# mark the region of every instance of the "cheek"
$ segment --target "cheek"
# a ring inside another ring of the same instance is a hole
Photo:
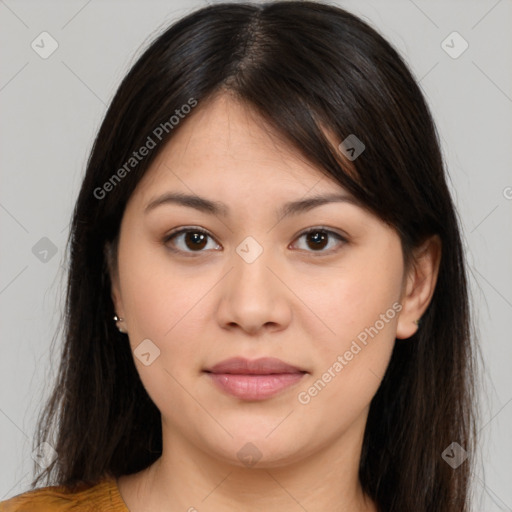
[[[204,338],[204,330],[199,321],[201,298],[207,292],[209,287],[205,282],[191,281],[184,276],[168,271],[171,267],[164,264],[152,254],[140,250],[131,258],[127,258],[124,265],[123,298],[125,305],[125,314],[129,321],[128,327],[130,344],[135,364],[143,384],[154,403],[166,415],[172,415],[172,411],[186,409],[191,406],[182,388],[184,384],[189,392],[194,393],[194,383],[185,378],[200,370],[199,348],[194,341]],[[140,357],[143,340],[149,340],[150,364],[146,366]]]
[[[125,315],[127,317],[130,343],[134,356],[138,356],[136,350],[142,340],[149,339],[161,352],[153,365],[167,371],[181,380],[184,373],[191,374],[201,371],[201,361],[205,360],[204,353],[205,347],[211,346],[208,342],[208,331],[205,327],[205,310],[208,306],[208,293],[218,280],[220,276],[204,273],[204,279],[197,278],[197,272],[192,265],[179,267],[171,262],[162,248],[151,244],[134,246],[128,238],[125,250],[126,257],[120,266],[120,274]],[[152,379],[152,374],[134,358],[143,380]],[[148,382],[148,386],[154,389],[154,383]]]
[[[329,329],[324,328],[325,335],[319,337],[315,347],[316,372],[302,389],[307,394],[303,396],[303,402],[310,400],[313,409],[323,409],[337,403],[342,409],[341,415],[355,416],[369,403],[377,390],[386,370],[395,343],[396,327],[401,306],[399,302],[403,271],[400,245],[390,244],[382,251],[365,254],[360,252],[357,258],[337,270],[338,279],[326,283],[322,290],[317,290],[310,296],[312,307],[321,312],[321,319]]]
[[[188,340],[184,340],[182,335],[185,330],[189,339],[193,337],[194,324],[193,320],[197,310],[197,305],[208,288],[204,286],[197,286],[180,278],[175,277],[171,280],[165,272],[160,273],[156,268],[150,273],[139,276],[134,272],[126,286],[126,295],[130,297],[127,312],[131,321],[129,328],[130,334],[132,339],[148,338],[152,340],[161,348],[172,351],[174,344],[179,346],[178,354],[189,347]]]
[[[136,227],[126,233],[121,250],[124,257],[119,262],[119,267],[123,304],[128,323],[130,333],[137,336],[159,339],[172,332],[173,328],[186,314],[194,297],[194,292],[190,286],[185,286],[186,277],[176,271],[163,247],[140,228]]]
[[[335,268],[330,268],[322,279],[309,282],[300,292],[306,304],[314,311],[321,322],[322,331],[325,335],[323,346],[327,346],[329,351],[342,350],[345,345],[378,322],[377,328],[385,336],[394,338],[402,281],[403,269],[400,246],[391,240],[379,246],[380,251],[370,250],[355,252]],[[318,320],[314,331],[320,333]],[[386,316],[383,320],[380,315]]]
[[[322,430],[327,440],[349,429],[352,424],[365,413],[377,391],[387,368],[395,344],[396,322],[396,310],[392,308],[391,302],[387,302],[385,308],[376,303],[367,305],[367,310],[347,308],[335,326],[339,328],[336,339],[324,344],[318,343],[313,356],[316,362],[314,372],[297,392],[295,400],[311,428],[312,432]],[[344,329],[347,324],[342,317],[348,316],[352,312],[352,328]],[[385,320],[380,319],[381,311]]]

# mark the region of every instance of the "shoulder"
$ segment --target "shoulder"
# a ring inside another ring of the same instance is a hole
[[[5,501],[0,502],[0,512],[100,512],[129,512],[119,493],[116,482],[114,477],[106,476],[94,485],[82,484],[73,491],[64,486],[52,486],[31,490],[15,496]]]

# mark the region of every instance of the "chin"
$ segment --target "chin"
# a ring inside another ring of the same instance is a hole
[[[234,435],[233,438],[225,439],[222,445],[216,444],[208,446],[208,451],[219,459],[228,464],[244,468],[255,468],[259,469],[283,467],[300,460],[304,456],[303,443],[297,442],[297,437],[289,434],[283,430],[279,435],[275,432],[266,438],[271,429],[262,434],[261,429],[258,435],[252,436],[246,432],[245,434]]]

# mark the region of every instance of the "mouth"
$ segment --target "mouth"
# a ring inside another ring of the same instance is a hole
[[[252,360],[236,357],[221,362],[203,371],[222,392],[240,399],[250,401],[257,401],[269,398],[298,383],[308,372],[298,367],[286,363],[276,358],[263,358]]]

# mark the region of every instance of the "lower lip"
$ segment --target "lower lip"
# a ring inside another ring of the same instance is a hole
[[[295,384],[302,379],[304,373],[290,373],[259,375],[237,374],[223,374],[207,373],[213,381],[223,392],[244,400],[263,400],[270,397]]]

